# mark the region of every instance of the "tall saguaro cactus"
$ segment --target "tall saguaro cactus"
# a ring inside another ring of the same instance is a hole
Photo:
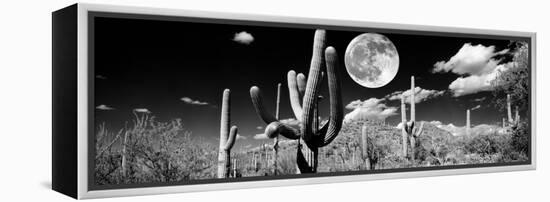
[[[276,117],[267,112],[262,101],[261,91],[258,87],[254,86],[250,89],[251,98],[257,112],[263,121],[268,125],[265,130],[265,134],[270,138],[274,138],[279,134],[289,139],[298,140],[299,144],[297,151],[297,165],[299,173],[313,173],[317,172],[318,160],[318,149],[331,143],[336,137],[341,129],[343,117],[343,108],[338,70],[337,53],[333,47],[327,47],[325,50],[325,40],[326,30],[316,30],[314,39],[312,59],[307,80],[303,74],[296,74],[293,70],[289,71],[287,76],[290,101],[295,117],[300,123],[300,129],[293,128],[288,124],[278,121]],[[330,103],[330,110],[329,121],[319,128],[315,127],[316,114],[317,104],[322,78],[322,70],[325,66],[328,80]]]
[[[470,135],[470,130],[471,126],[470,121],[470,109],[467,109],[466,114],[467,114],[466,117],[466,135]]]
[[[514,121],[512,117],[511,101],[511,98],[509,94],[507,94],[507,111],[508,121],[511,125]]]
[[[373,164],[372,159],[373,161],[372,154],[373,153],[369,153],[368,148],[368,139],[367,126],[363,125],[365,126],[362,126],[361,140],[362,146],[362,152],[361,150],[362,157],[364,161],[366,169],[369,170],[374,169]]]
[[[276,175],[278,174],[278,152],[279,144],[278,146],[279,140],[278,134],[274,139],[273,150],[273,174]],[[280,82],[277,86],[277,93],[276,106],[275,117],[278,121],[280,118],[280,98],[281,88],[281,84]]]
[[[407,143],[405,139],[405,134],[407,135],[410,143],[411,149],[410,148],[411,153],[410,156],[413,161],[415,160],[415,156],[416,140],[421,134],[423,130],[424,122],[421,122],[420,127],[417,127],[415,119],[415,89],[414,76],[411,76],[411,90],[410,100],[411,110],[410,121],[407,122],[406,117],[405,101],[404,92],[401,96],[401,106],[402,120],[403,148],[404,156],[406,157],[407,150],[406,145]]]
[[[124,137],[122,145],[122,157],[121,164],[122,170],[121,170],[123,178],[126,178],[127,172],[128,174],[127,167],[127,163],[128,159],[127,158],[128,154],[127,147],[129,139],[129,133],[130,132],[126,131]]]
[[[519,124],[520,120],[519,110],[518,106],[515,106],[515,114],[513,118],[512,113],[512,108],[511,97],[508,93],[507,96],[507,107],[508,125],[510,126]]]
[[[235,141],[237,133],[237,126],[233,126],[229,130],[230,122],[230,89],[225,89],[223,93],[220,129],[220,140],[218,158],[218,167],[217,178],[228,178],[230,174],[231,168],[231,162],[230,153]]]

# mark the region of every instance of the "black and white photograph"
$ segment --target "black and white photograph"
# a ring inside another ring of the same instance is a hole
[[[531,116],[531,67],[529,38],[447,33],[271,23],[257,23],[234,21],[200,21],[195,19],[169,20],[103,17],[99,14],[93,20],[92,78],[93,128],[90,158],[94,188],[114,188],[132,185],[162,185],[255,180],[415,171],[429,169],[464,168],[530,164]]]

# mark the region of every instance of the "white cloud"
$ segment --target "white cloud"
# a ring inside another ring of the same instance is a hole
[[[152,112],[145,108],[137,108],[133,110],[136,112],[143,113],[150,113]]]
[[[239,134],[237,134],[236,139],[239,140],[245,140],[248,138],[245,136],[243,136]]]
[[[505,63],[507,64],[502,64],[495,67],[492,72],[486,74],[480,75],[472,75],[458,78],[449,85],[449,89],[453,92],[453,97],[457,97],[484,91],[489,91],[493,89],[491,82],[497,78],[498,74],[507,70],[512,63]]]
[[[400,122],[394,127],[397,129],[402,129],[403,128],[403,124],[404,123]]]
[[[448,72],[450,71],[457,74],[462,75],[468,74],[469,75],[481,75],[486,74],[493,71],[494,68],[498,65],[499,61],[492,58],[495,56],[504,54],[508,52],[508,48],[499,52],[495,52],[495,47],[491,46],[487,47],[480,44],[474,46],[469,43],[465,43],[461,48],[456,54],[447,61],[440,61],[434,64],[433,72]]]
[[[449,89],[453,92],[453,96],[457,97],[465,95],[472,94],[483,91],[489,91],[493,89],[491,82],[498,76],[499,72],[507,70],[510,63],[501,64],[501,60],[495,58],[495,56],[506,54],[508,54],[509,50],[505,49],[495,53],[495,46],[472,45],[466,42],[456,54],[447,61],[440,61],[434,64],[434,68],[431,72],[452,72],[461,76],[449,85]]]
[[[263,133],[259,134],[254,135],[253,139],[260,140],[270,139]]]
[[[414,91],[415,99],[415,103],[419,103],[424,101],[430,99],[443,95],[445,92],[444,90],[440,91],[423,89],[419,87],[415,87]],[[410,103],[410,96],[412,95],[412,91],[409,89],[404,92],[402,91],[397,91],[390,94],[385,97],[386,99],[391,100],[400,100],[401,98],[402,93],[405,97],[405,101],[406,103]]]
[[[346,109],[354,109],[350,113],[346,114],[343,121],[360,120],[384,120],[390,116],[396,115],[397,107],[389,107],[382,103],[383,99],[371,98],[365,101],[357,100],[353,101],[346,105]]]
[[[257,130],[261,130],[265,127],[261,126],[257,126],[256,128]]]
[[[248,45],[254,41],[254,37],[249,33],[245,31],[240,31],[242,32],[235,33],[233,40],[234,41],[239,43]]]
[[[195,105],[207,105],[210,103],[206,102],[202,102],[197,100],[194,100],[188,97],[182,97],[180,100],[188,104]]]
[[[470,109],[472,111],[476,110],[482,107],[480,106],[482,105],[478,105]]]
[[[96,109],[101,110],[115,110],[115,108],[107,106],[108,105],[100,104],[102,105],[96,106]]]
[[[481,102],[485,100],[487,98],[485,97],[480,97],[482,98],[477,98],[472,101],[478,102]]]

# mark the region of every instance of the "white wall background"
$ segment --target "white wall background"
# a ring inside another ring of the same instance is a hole
[[[235,201],[293,201],[297,200],[320,201],[390,201],[404,200],[425,201],[541,201],[549,198],[550,176],[549,160],[550,152],[547,124],[550,120],[547,115],[549,108],[544,105],[550,101],[546,86],[550,85],[548,62],[545,56],[550,54],[550,27],[548,23],[550,6],[540,0],[501,0],[497,1],[463,0],[448,1],[434,0],[401,0],[359,1],[343,0],[323,2],[319,0],[196,0],[192,1],[178,0],[120,0],[116,1],[100,0],[84,2],[202,10],[319,18],[462,27],[538,32],[537,54],[538,118],[537,139],[538,167],[536,171],[469,175],[330,184],[181,194],[105,199],[101,201],[210,201],[220,200]],[[68,198],[50,190],[51,152],[51,12],[75,2],[64,0],[47,1],[43,0],[5,0],[0,3],[0,188],[0,201],[68,201]]]

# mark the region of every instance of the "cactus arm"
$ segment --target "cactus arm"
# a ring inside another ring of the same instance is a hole
[[[336,137],[339,133],[342,126],[343,116],[343,106],[341,92],[341,84],[339,78],[340,76],[338,70],[338,60],[336,50],[332,47],[328,47],[325,52],[327,71],[329,91],[330,105],[330,114],[328,123],[328,128],[325,134],[320,133],[324,138],[322,145],[323,146],[330,144]]]
[[[237,126],[232,126],[230,132],[229,136],[224,147],[225,150],[231,150],[231,149],[233,146],[234,145],[238,130]]]
[[[297,79],[295,71],[292,70],[288,72],[287,76],[287,80],[289,92],[289,96],[291,105],[291,107],[297,120],[301,121],[302,117],[301,95],[304,93],[300,93],[299,87]]]
[[[306,84],[306,78],[304,74],[300,73],[297,76],[297,81],[298,89],[301,97],[302,96],[303,96],[305,92]]]
[[[313,117],[315,108],[316,101],[318,93],[320,81],[320,74],[323,62],[323,52],[325,45],[325,30],[315,30],[314,42],[313,53],[308,77],[306,87],[305,94],[303,100],[302,127],[304,133],[302,137],[305,141],[309,141],[313,139],[314,133],[313,122],[316,117]]]
[[[415,128],[416,130],[415,135],[414,133],[415,137],[419,137],[422,133],[423,132],[424,122],[422,121],[419,128]]]
[[[265,133],[265,135],[270,138],[274,138],[278,136],[279,134],[286,138],[294,140],[300,138],[300,134],[298,130],[286,124],[280,123],[279,121],[275,121],[266,126]]]
[[[268,112],[263,104],[261,90],[257,86],[253,86],[250,90],[250,94],[252,102],[255,108],[257,113],[263,121],[267,124],[278,120],[272,115],[272,114]]]

